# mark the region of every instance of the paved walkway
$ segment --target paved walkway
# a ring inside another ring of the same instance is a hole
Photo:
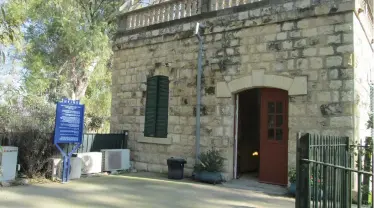
[[[65,184],[54,183],[39,185],[22,186],[5,188],[0,188],[0,207],[13,208],[19,208],[23,207],[32,208],[57,208],[80,207],[121,208],[125,207],[148,208],[185,208],[189,207],[220,208],[226,207],[237,208],[255,208],[266,207],[273,208],[277,207],[282,208],[289,208],[294,207],[294,199],[277,196],[271,196],[258,191],[241,189],[219,185],[209,185],[191,182],[187,180],[181,181],[172,181],[159,177],[147,178],[149,177],[138,173],[124,176],[107,176],[86,178],[69,182]]]

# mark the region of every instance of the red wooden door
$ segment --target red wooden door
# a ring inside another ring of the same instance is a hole
[[[260,165],[259,178],[260,182],[281,185],[287,185],[288,155],[288,94],[286,91],[275,89],[268,89],[266,88],[261,90],[261,96],[260,139]]]

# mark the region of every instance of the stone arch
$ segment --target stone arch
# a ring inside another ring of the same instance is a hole
[[[265,87],[281,89],[288,91],[289,95],[307,95],[307,76],[298,76],[293,78],[285,76],[265,74],[263,70],[253,70],[251,75],[246,76],[233,80],[229,82],[218,82],[216,86],[216,97],[224,98],[225,97],[230,97],[234,94],[248,89]]]

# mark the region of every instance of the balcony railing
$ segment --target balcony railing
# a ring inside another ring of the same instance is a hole
[[[160,23],[184,18],[200,14],[204,12],[215,11],[250,3],[258,2],[263,0],[171,0],[138,9],[128,12],[122,15],[121,21],[121,30],[129,30],[148,26]]]

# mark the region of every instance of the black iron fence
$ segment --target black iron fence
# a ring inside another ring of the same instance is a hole
[[[127,147],[128,135],[128,131],[122,131],[124,132],[116,133],[85,133],[83,137],[82,144],[79,148],[78,147],[77,153],[93,152],[99,152],[103,149],[126,149]],[[64,146],[64,150],[68,151],[70,152],[74,146],[71,144]]]
[[[298,138],[297,151],[297,170],[296,193],[296,207],[300,208],[319,207],[337,207],[342,208],[359,207],[367,207],[373,201],[371,192],[372,162],[372,146],[371,138],[367,138],[364,142],[350,143],[349,137],[326,136],[306,134]]]

